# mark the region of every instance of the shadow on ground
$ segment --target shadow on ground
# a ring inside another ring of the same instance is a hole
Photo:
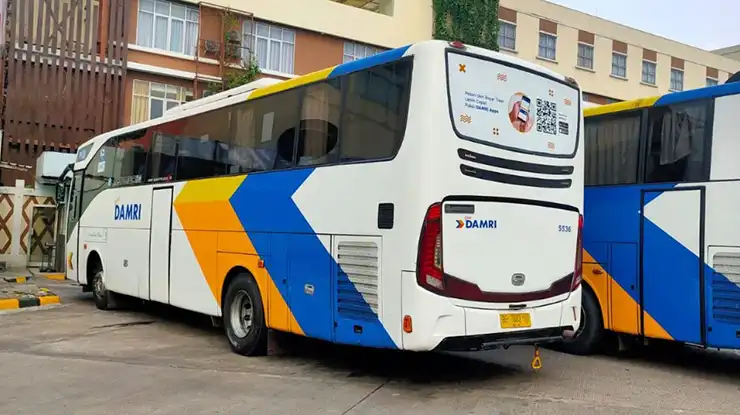
[[[265,358],[270,364],[293,365],[297,368],[329,372],[335,377],[344,377],[372,381],[393,380],[416,385],[428,385],[458,383],[482,382],[514,376],[522,372],[521,368],[516,366],[483,361],[475,358],[475,354],[466,355],[435,353],[421,353],[363,348],[335,344],[282,333],[271,333],[270,342],[271,353]],[[222,328],[213,327],[209,317],[156,303],[144,303],[128,300],[121,311],[127,313],[136,313],[137,317],[135,321],[121,324],[126,326],[147,325],[163,322],[202,332],[201,334],[222,337],[223,352],[230,352]],[[95,308],[91,297],[80,300]]]
[[[673,342],[661,341],[648,346],[638,346],[627,352],[613,352],[609,354],[608,358],[624,361],[636,362],[673,371],[678,369],[691,376],[710,376],[715,379],[720,376],[740,381],[740,355],[737,351],[729,350],[705,349]]]
[[[303,369],[327,371],[334,376],[370,380],[393,380],[415,385],[455,384],[463,381],[467,384],[502,379],[512,380],[520,375],[532,373],[528,366],[532,348],[523,348],[521,353],[513,351],[496,351],[496,362],[483,360],[478,353],[462,354],[420,353],[362,348],[334,344],[281,333],[274,333],[271,337],[271,354],[264,358],[271,364],[279,364]],[[643,364],[672,371],[679,371],[691,376],[726,377],[740,380],[740,352],[705,350],[670,342],[661,342],[648,346],[632,348],[629,352],[620,352],[610,346],[600,355],[589,357],[568,356],[552,350],[545,360],[560,359],[585,359],[598,358]],[[135,312],[138,318],[133,322],[125,325],[146,325],[161,321],[201,332],[197,335],[218,336],[223,352],[230,352],[221,328],[212,327],[210,317],[155,303],[130,303],[126,305],[125,312]],[[513,363],[506,362],[506,353],[514,353]],[[81,300],[94,307],[91,297],[87,297]],[[625,371],[630,367],[625,363]]]

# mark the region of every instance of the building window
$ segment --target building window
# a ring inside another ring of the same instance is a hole
[[[131,124],[137,123],[160,117],[168,110],[178,106],[184,103],[193,96],[192,89],[159,83],[137,80],[133,80],[133,97],[131,117]]]
[[[707,77],[706,80],[706,85],[707,87],[714,86],[718,85],[718,80],[713,78]]]
[[[375,47],[370,46],[350,41],[344,41],[343,63],[351,62],[355,60],[365,58],[377,54],[381,52],[381,50]]]
[[[651,61],[643,60],[642,65],[642,82],[651,85],[656,85],[656,63]]]
[[[684,82],[684,75],[683,70],[672,68],[670,78],[670,91],[682,91]]]
[[[545,59],[554,60],[556,59],[556,36],[548,33],[540,32],[539,39],[539,49],[538,56]]]
[[[199,21],[199,9],[167,1],[140,0],[138,8],[137,37],[137,45],[193,56],[196,53]]]
[[[577,64],[579,68],[593,69],[594,46],[582,43],[578,43],[578,60]]]
[[[612,55],[612,70],[611,75],[622,78],[626,78],[627,60],[627,56],[621,53],[613,52]]]
[[[289,74],[294,74],[295,42],[295,31],[291,29],[276,25],[262,22],[254,22],[248,20],[243,23],[243,42],[249,49],[245,49],[245,56],[242,58],[247,58],[246,53],[251,49],[256,58],[260,69],[264,69]]]
[[[499,21],[498,46],[502,49],[515,50],[516,46],[516,26],[515,24],[503,21]]]

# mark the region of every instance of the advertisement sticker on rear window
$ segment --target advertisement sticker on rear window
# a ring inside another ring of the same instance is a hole
[[[449,91],[453,125],[460,136],[478,141],[534,153],[557,155],[571,155],[575,152],[580,115],[579,92],[576,88],[536,73],[471,56],[454,53],[448,53]]]

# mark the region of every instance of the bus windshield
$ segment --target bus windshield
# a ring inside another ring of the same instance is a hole
[[[528,153],[556,156],[574,156],[577,146],[580,109],[580,92],[575,86],[549,76],[522,68],[467,54],[449,52],[447,60],[449,95],[452,120],[455,131],[460,137],[485,144],[512,149]]]

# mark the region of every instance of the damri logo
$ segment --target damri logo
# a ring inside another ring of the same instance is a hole
[[[114,220],[118,221],[121,220],[140,220],[142,211],[142,204],[120,204],[120,199],[116,199],[115,203],[114,212]]]
[[[468,228],[481,228],[492,229],[497,228],[497,220],[477,219],[473,219],[469,217],[465,217],[463,220],[456,220],[457,225],[456,226],[457,229]]]

